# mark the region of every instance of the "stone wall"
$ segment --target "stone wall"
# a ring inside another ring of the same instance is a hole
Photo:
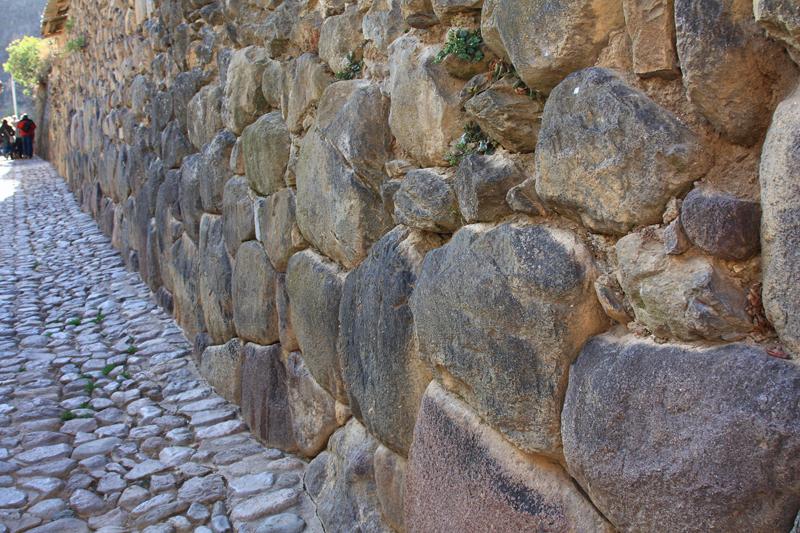
[[[70,14],[88,46],[55,61],[47,89],[45,149],[80,200],[195,343],[198,367],[223,396],[240,404],[251,429],[264,442],[312,460],[305,482],[327,531],[789,531],[800,506],[800,180],[800,58],[800,13],[792,0],[109,0],[73,0]]]

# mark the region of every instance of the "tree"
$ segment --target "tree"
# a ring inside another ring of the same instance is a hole
[[[7,62],[3,64],[3,69],[7,72],[12,75],[16,82],[22,85],[25,94],[30,95],[37,85],[39,81],[39,74],[42,68],[43,56],[46,47],[43,39],[31,36],[26,36],[12,42],[7,48],[9,58]]]

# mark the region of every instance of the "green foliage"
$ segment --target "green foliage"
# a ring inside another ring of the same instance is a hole
[[[125,379],[127,380],[131,379],[131,375],[127,371],[123,371],[120,375]]]
[[[471,31],[465,28],[452,28],[448,31],[445,44],[434,60],[435,63],[441,63],[448,56],[453,55],[464,61],[477,63],[484,59],[484,53],[482,50],[483,40],[479,30]]]
[[[8,53],[9,57],[7,62],[3,64],[3,69],[14,77],[15,81],[22,85],[24,94],[30,95],[38,84],[46,45],[44,40],[33,36],[26,36],[12,42],[6,49]]]
[[[91,409],[91,406],[89,402],[87,401],[88,402],[83,402],[80,406],[81,409]]]
[[[66,48],[67,52],[71,53],[78,52],[85,48],[87,43],[85,35],[81,35],[77,37],[69,40],[66,44]]]
[[[452,148],[444,157],[445,161],[451,166],[457,166],[465,156],[472,154],[492,154],[497,147],[497,143],[488,137],[480,128],[476,123],[468,123],[464,128],[464,132]]]
[[[18,372],[24,372],[26,371],[26,367],[23,365],[19,367]]]
[[[95,324],[99,324],[104,320],[106,316],[101,312],[103,311],[98,310],[98,312],[96,316],[92,320]]]
[[[85,384],[84,389],[87,394],[91,396],[93,392],[96,388],[97,386],[94,380],[90,380]]]
[[[357,78],[360,74],[363,68],[363,63],[355,58],[354,52],[350,52],[347,56],[347,64],[343,70],[335,73],[336,80],[351,80]]]
[[[74,326],[76,327],[81,325],[82,322],[80,318],[73,318],[66,322],[67,325]]]
[[[108,364],[102,369],[102,373],[104,376],[108,376],[118,365],[114,364]]]
[[[65,27],[68,32],[72,32],[75,27],[75,23],[76,24],[74,19],[70,17],[71,18],[68,18],[65,24]]]
[[[71,411],[65,411],[61,413],[60,417],[61,421],[66,422],[72,420],[76,418],[76,415]]]
[[[138,350],[137,346],[131,345],[126,349],[127,353],[131,355],[135,354]]]

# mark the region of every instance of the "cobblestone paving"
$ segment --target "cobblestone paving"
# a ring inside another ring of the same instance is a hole
[[[0,533],[22,531],[63,533],[84,531],[207,532],[239,531],[280,532],[321,531],[311,499],[303,492],[304,461],[259,444],[246,430],[236,407],[217,396],[198,374],[191,358],[190,346],[170,316],[157,307],[145,285],[129,271],[89,216],[81,212],[65,184],[45,162],[32,162],[0,163]]]

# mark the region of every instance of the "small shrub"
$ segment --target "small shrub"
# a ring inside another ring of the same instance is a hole
[[[434,60],[435,63],[440,63],[445,60],[448,56],[453,55],[464,61],[477,63],[484,59],[484,53],[482,49],[483,41],[480,30],[471,31],[465,28],[452,28],[448,31],[445,44]]]
[[[73,318],[66,322],[67,325],[74,326],[76,327],[81,325],[82,322],[80,318]]]
[[[347,56],[347,63],[345,66],[344,70],[335,73],[336,80],[351,80],[357,78],[363,70],[363,62],[356,60],[352,51]]]
[[[81,409],[91,409],[91,406],[89,402],[87,401],[88,402],[83,402],[80,406]]]
[[[26,371],[26,367],[23,365],[19,367],[18,372],[24,372]]]
[[[66,50],[70,53],[78,52],[82,50],[86,47],[87,43],[85,35],[81,35],[77,37],[69,40],[66,44]]]
[[[106,317],[102,312],[103,311],[98,311],[97,315],[91,320],[96,324],[100,324]]]
[[[85,392],[90,396],[94,393],[93,392],[97,387],[96,383],[92,380],[92,381],[87,382],[84,387]]]
[[[457,166],[465,156],[473,154],[492,154],[497,147],[497,143],[488,137],[480,128],[476,123],[469,123],[464,127],[464,132],[452,148],[444,157],[445,161],[451,166]]]
[[[125,380],[131,379],[131,375],[126,371],[124,371],[120,374]]]
[[[65,24],[65,27],[68,32],[72,32],[75,27],[75,20],[72,18],[68,18]]]
[[[131,345],[127,348],[126,352],[131,355],[135,354],[138,350],[137,346]]]
[[[102,373],[104,376],[108,376],[117,366],[116,364],[108,364],[102,369]]]
[[[60,419],[64,422],[75,419],[76,415],[71,411],[65,411],[61,413]]]

